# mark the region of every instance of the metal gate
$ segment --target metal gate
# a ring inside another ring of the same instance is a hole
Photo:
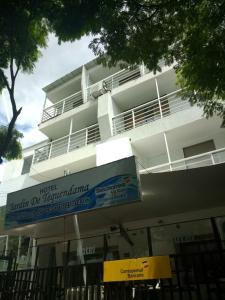
[[[73,266],[61,267],[14,271],[0,272],[0,299],[7,300],[26,300],[30,299],[37,300],[104,300],[126,300],[131,299],[142,300],[218,300],[225,300],[225,251],[208,251],[208,252],[174,255],[170,257],[173,276],[171,279],[152,280],[145,281],[109,283],[105,284],[102,281],[102,264],[90,264],[86,265],[87,271],[87,281],[85,286],[83,282],[82,271],[82,266]]]

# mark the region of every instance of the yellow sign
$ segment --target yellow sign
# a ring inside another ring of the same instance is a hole
[[[130,259],[111,261],[104,261],[104,282],[124,281],[135,280],[146,280],[151,279],[170,278],[172,277],[169,256],[156,256],[152,257],[146,257],[134,259]]]

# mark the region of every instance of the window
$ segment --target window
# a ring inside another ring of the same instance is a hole
[[[32,155],[24,158],[23,166],[22,170],[21,175],[26,174],[30,172],[31,164],[32,164],[32,160],[33,156]]]
[[[208,152],[215,150],[214,140],[209,140],[207,141],[190,146],[183,148],[184,157],[187,158],[196,155]]]

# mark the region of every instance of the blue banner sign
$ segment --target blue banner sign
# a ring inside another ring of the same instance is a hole
[[[122,204],[134,202],[141,199],[139,185],[139,179],[137,173],[135,159],[133,156],[125,159],[120,160],[94,168],[86,170],[63,177],[8,194],[7,199],[5,222],[5,228],[8,229],[38,222],[70,214],[74,214],[85,211]]]

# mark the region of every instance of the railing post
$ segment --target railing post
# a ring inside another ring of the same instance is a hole
[[[132,110],[132,118],[133,128],[135,128],[135,119],[134,110]]]
[[[36,155],[37,149],[34,149],[34,154],[33,154],[31,166],[33,165],[36,158]]]
[[[68,154],[70,147],[70,140],[71,136],[69,134],[68,139],[67,152]]]
[[[143,62],[142,63],[139,67],[140,72],[141,76],[141,77],[145,75],[145,66]]]
[[[85,137],[85,146],[87,146],[88,142],[88,128],[86,128]]]
[[[163,118],[162,108],[161,105],[160,96],[159,89],[158,85],[157,78],[155,78],[155,82],[157,94],[159,108],[160,114],[160,118]]]
[[[48,159],[50,159],[52,150],[52,146],[53,142],[50,143],[49,152]]]
[[[72,117],[70,121],[70,126],[68,139],[67,152],[68,154],[70,147],[70,143],[71,137],[73,126],[73,122]]]
[[[213,156],[213,153],[210,154],[211,160],[213,165],[215,165],[215,160]]]
[[[65,101],[67,100],[64,100],[63,103],[61,115],[62,114],[64,113],[65,105]]]
[[[170,154],[168,144],[166,133],[164,131],[163,136],[164,134],[164,138],[167,154],[168,159],[170,170],[171,171],[172,171],[172,167]]]

